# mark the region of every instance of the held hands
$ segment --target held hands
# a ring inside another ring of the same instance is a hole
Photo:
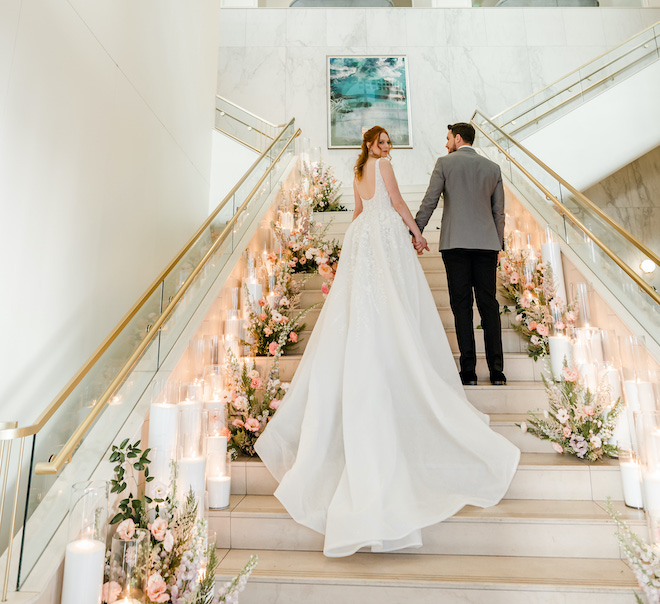
[[[431,250],[428,246],[427,240],[420,234],[419,236],[413,236],[412,242],[415,249],[418,255],[422,255],[424,250],[429,251]]]

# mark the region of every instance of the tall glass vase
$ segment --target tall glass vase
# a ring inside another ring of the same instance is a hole
[[[66,548],[61,604],[100,604],[102,591],[105,562],[105,549],[108,519],[108,505],[109,483],[105,481],[85,481],[73,484],[69,517],[69,541]]]
[[[149,533],[143,529],[136,529],[131,538],[124,539],[117,535],[113,536],[111,548],[109,580],[107,590],[110,598],[116,597],[115,604],[143,604],[146,600],[145,595],[148,566],[149,548]]]

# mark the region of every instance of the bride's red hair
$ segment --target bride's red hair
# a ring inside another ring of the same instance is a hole
[[[365,132],[363,136],[360,154],[354,168],[354,172],[357,180],[361,180],[363,172],[363,168],[369,156],[369,146],[379,139],[381,134],[384,133],[389,137],[389,133],[381,126],[374,126]]]

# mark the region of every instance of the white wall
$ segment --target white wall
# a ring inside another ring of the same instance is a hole
[[[245,173],[259,157],[257,153],[227,136],[217,131],[213,131],[211,182],[209,200],[209,213],[213,211],[226,196]]]
[[[0,419],[30,419],[39,413],[52,399],[201,222],[207,213],[218,40],[219,1],[136,0],[1,0],[0,7],[0,256],[4,262],[0,306]]]
[[[371,9],[292,9],[223,9],[220,38],[218,93],[276,124],[294,117],[311,143],[322,147],[324,158],[338,167],[338,176],[349,185],[356,150],[327,150],[326,56],[346,54],[407,54],[409,63],[414,150],[394,150],[394,165],[400,183],[414,185],[427,183],[436,156],[443,153],[447,122],[468,120],[477,106],[487,114],[495,114],[551,82],[660,19],[659,9],[627,8],[507,8],[429,9],[419,8]]]

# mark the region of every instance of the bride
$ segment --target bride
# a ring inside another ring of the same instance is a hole
[[[421,529],[450,517],[467,504],[483,507],[493,506],[505,495],[518,464],[520,452],[514,445],[488,427],[488,418],[468,402],[432,295],[409,237],[410,230],[418,247],[429,249],[400,193],[388,156],[391,146],[388,133],[378,125],[365,132],[354,178],[355,213],[346,233],[336,276],[288,392],[254,448],[280,485],[274,493],[295,521],[325,535],[324,555],[334,557],[347,556],[366,546],[376,553],[421,546]]]

